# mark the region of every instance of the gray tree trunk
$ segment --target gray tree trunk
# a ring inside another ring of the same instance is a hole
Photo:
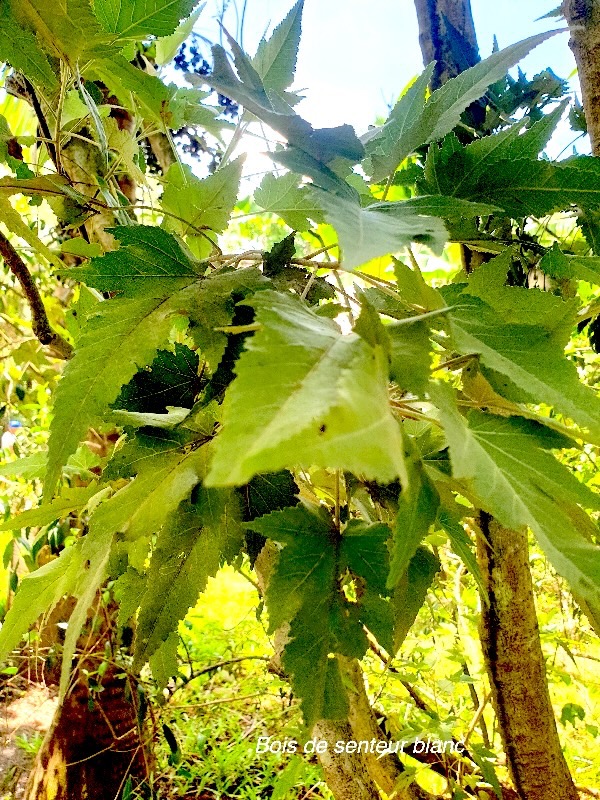
[[[490,599],[490,606],[481,610],[480,635],[502,740],[512,780],[522,800],[578,800],[579,795],[574,785],[560,745],[546,678],[545,664],[541,648],[529,562],[527,532],[506,529],[483,512],[480,519],[482,530],[478,540],[478,557]]]
[[[469,0],[415,0],[415,4],[419,26],[419,41],[425,65],[435,60],[436,65],[432,78],[432,89],[438,88],[448,80],[476,63],[480,60],[474,24]]]
[[[571,36],[569,45],[575,57],[582,94],[583,105],[593,153],[596,157],[600,155],[600,4],[591,0],[563,0],[562,11],[569,26]]]

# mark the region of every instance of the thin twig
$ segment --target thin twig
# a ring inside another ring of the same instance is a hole
[[[191,659],[188,663],[190,667],[190,675],[186,677],[181,677],[181,683],[173,688],[170,694],[171,699],[176,692],[188,685],[192,681],[201,676],[218,670],[226,666],[242,662],[248,660],[259,660],[269,662],[270,658],[266,656],[261,656],[247,655],[217,662],[207,667],[194,671]]]
[[[242,696],[232,697],[199,703],[171,705],[170,708],[199,708],[244,701],[250,699],[263,698],[267,695],[263,692]]]
[[[31,311],[32,319],[32,329],[41,344],[51,347],[53,351],[52,355],[64,359],[69,359],[73,351],[72,346],[59,334],[52,329],[39,291],[26,265],[6,236],[0,230],[0,256],[19,282]]]

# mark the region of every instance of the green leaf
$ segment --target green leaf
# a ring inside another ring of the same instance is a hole
[[[174,350],[159,350],[151,365],[137,373],[127,385],[123,387],[113,406],[117,409],[134,413],[159,415],[164,417],[170,408],[191,409],[199,389],[199,379],[198,372],[200,360],[197,352],[182,344],[175,343]]]
[[[228,338],[228,334],[218,329],[230,325],[233,319],[236,304],[256,292],[269,287],[270,283],[255,266],[239,269],[221,270],[206,277],[199,286],[193,301],[187,305],[186,311],[190,320],[190,335],[213,371],[217,368],[225,352]]]
[[[89,0],[63,0],[58,4],[50,5],[44,0],[4,0],[3,6],[10,5],[14,17],[22,26],[33,30],[39,43],[50,56],[62,59],[75,70],[76,65],[96,52],[111,53],[106,33],[102,29],[93,13]]]
[[[584,208],[580,210],[577,220],[583,235],[588,245],[596,256],[600,253],[600,212]]]
[[[120,575],[113,585],[113,594],[119,605],[118,617],[117,619],[119,627],[123,627],[130,623],[131,619],[134,615],[139,607],[141,599],[146,589],[146,575],[139,572],[132,567],[128,567],[126,571]]]
[[[150,248],[148,265],[143,263],[144,248],[137,238],[133,256],[128,245],[123,248],[126,257],[135,261],[137,271],[148,270],[150,281],[149,297],[138,299],[118,298],[99,304],[89,318],[80,336],[74,357],[69,361],[57,391],[49,445],[46,493],[49,497],[54,490],[62,465],[83,437],[92,422],[102,417],[109,405],[115,401],[123,385],[127,384],[139,369],[153,360],[159,347],[167,341],[174,322],[185,313],[191,320],[191,334],[214,370],[223,354],[227,339],[225,333],[213,330],[217,325],[229,325],[234,311],[233,293],[242,298],[265,282],[257,269],[246,269],[224,272],[199,280],[187,261],[181,262],[182,279],[172,278],[178,284],[186,275],[190,285],[176,291],[170,289],[170,282],[156,277],[156,253]],[[115,276],[114,259],[108,261],[109,277],[118,283],[122,277]],[[169,263],[169,272],[172,277],[179,262],[174,257]],[[180,253],[170,237],[166,244],[173,244],[171,255]],[[140,278],[141,288],[135,292],[144,295],[144,283]],[[98,259],[98,265],[105,263],[103,259]]]
[[[18,646],[22,635],[26,633],[40,615],[52,609],[65,594],[71,594],[84,567],[84,563],[81,552],[81,541],[72,547],[68,547],[56,558],[25,576],[20,583],[12,605],[0,629],[0,661],[4,660],[13,649]]]
[[[134,113],[143,112],[145,118],[153,121],[161,130],[166,126],[173,124],[170,104],[177,92],[176,87],[164,84],[158,76],[147,73],[133,65],[123,55],[117,55],[110,58],[98,58],[93,61],[90,70],[90,75],[96,79],[100,79],[120,101],[123,105]]]
[[[388,397],[388,375],[387,354],[382,346],[373,347],[357,334],[343,336],[334,322],[317,316],[295,297],[267,290],[257,294],[250,303],[256,310],[256,320],[261,327],[246,343],[246,350],[236,364],[237,377],[227,391],[224,404],[223,427],[215,442],[215,454],[206,485],[233,485],[246,483],[256,474],[285,468],[319,466],[344,469],[387,482],[404,473],[401,430],[391,413]]]
[[[0,60],[9,63],[15,70],[20,71],[35,85],[50,93],[58,89],[58,80],[45,53],[41,48],[34,32],[18,24],[13,15],[9,3],[3,2],[0,8]]]
[[[485,189],[489,173],[506,167],[507,161],[529,160],[537,164],[537,156],[547,143],[565,108],[565,104],[561,103],[554,111],[547,115],[523,132],[527,119],[520,121],[509,128],[489,136],[485,136],[463,147],[454,134],[449,135],[440,148],[431,147],[428,152],[422,181],[416,181],[422,192],[436,192],[442,195],[469,196],[481,186]]]
[[[108,229],[119,243],[119,249],[91,259],[90,263],[76,268],[61,270],[61,276],[75,279],[104,292],[118,292],[127,297],[165,297],[199,279],[206,270],[206,265],[197,263],[176,237],[157,227],[140,225]]]
[[[340,668],[340,662],[336,656],[329,656],[330,638],[327,601],[321,593],[314,604],[296,618],[290,628],[290,640],[286,646],[282,662],[295,694],[300,698],[304,722],[307,728],[312,728],[316,722],[322,719],[347,719],[349,706]],[[356,620],[355,630],[349,633],[349,643],[359,643],[361,635],[364,639],[365,648],[356,647],[348,652],[349,657],[362,657],[366,648],[366,638],[358,620]]]
[[[270,578],[265,597],[269,614],[269,633],[273,632],[296,616],[303,604],[305,595],[311,587],[316,595],[330,587],[335,579],[335,550],[330,542],[331,520],[323,508],[315,512],[302,505],[273,512],[243,525],[285,546],[279,556],[277,566]]]
[[[152,36],[161,37],[173,34],[181,19],[190,15],[199,0],[94,0],[94,11],[97,18],[105,30],[115,35],[116,40],[134,39],[139,40]]]
[[[490,85],[503,78],[508,70],[532,50],[557,32],[551,31],[530,37],[493,54],[487,59],[464,71],[432,93],[428,100],[424,102],[425,93],[434,65],[429,65],[426,71],[403,96],[392,111],[388,120],[382,128],[369,134],[368,151],[372,164],[371,172],[373,182],[379,182],[393,174],[402,161],[420,146],[442,138],[459,124],[462,112],[473,102],[479,99]]]
[[[322,210],[316,203],[311,200],[309,188],[299,187],[297,174],[289,173],[279,177],[269,173],[264,178],[254,195],[254,200],[264,211],[274,213],[281,217],[285,223],[295,230],[304,231],[313,227],[313,223],[319,223],[324,221]]]
[[[536,325],[505,323],[491,307],[476,298],[462,295],[448,315],[455,346],[460,353],[467,354],[479,353],[483,365],[504,375],[518,387],[534,403],[548,403],[583,427],[587,427],[594,437],[600,437],[600,400],[591,389],[581,382],[575,364],[564,357],[561,328],[556,334]]]
[[[139,546],[131,551],[130,562],[134,568],[142,569],[150,536],[161,528],[173,510],[188,497],[205,475],[209,448],[202,446],[186,445],[182,436],[178,436],[173,432],[164,432],[162,437],[157,430],[154,435],[138,434],[132,444],[127,462],[127,475],[136,474],[135,480],[130,482],[97,508],[90,520],[90,528],[124,534],[126,541],[135,543],[139,539]]]
[[[503,253],[478,267],[469,277],[463,293],[477,297],[494,309],[505,323],[520,325],[525,319],[528,325],[541,325],[552,337],[554,342],[566,346],[571,334],[580,302],[576,298],[566,301],[561,297],[545,291],[506,285],[507,275],[512,266],[515,253],[512,249],[507,249]]]
[[[356,192],[326,166],[338,156],[356,163],[364,154],[364,149],[351,126],[344,125],[329,129],[315,129],[305,120],[295,113],[282,97],[272,90],[267,91],[259,75],[248,58],[234,41],[227,37],[234,54],[236,67],[241,80],[235,74],[221,45],[213,46],[213,72],[208,76],[189,77],[192,83],[204,83],[242,105],[248,111],[285,137],[289,145],[287,150],[272,155],[291,169],[310,176],[318,185],[347,197],[356,197]],[[289,163],[288,156],[294,157],[295,165]]]
[[[177,293],[170,298],[116,299],[99,304],[97,313],[90,317],[82,333],[74,356],[68,363],[55,395],[54,414],[48,448],[48,467],[44,489],[46,498],[52,496],[62,466],[84,436],[91,423],[103,414],[110,403],[116,399],[122,386],[130,380],[140,367],[152,361],[161,344],[166,341],[175,319],[180,313]]]
[[[200,4],[192,14],[178,26],[176,30],[170,35],[159,37],[156,42],[156,64],[162,66],[168,63],[175,57],[181,46],[192,33],[194,26],[198,19],[206,4],[205,2]]]
[[[362,163],[366,173],[371,176],[374,182],[378,182],[393,174],[400,163],[423,142],[419,141],[421,137],[420,126],[426,103],[427,90],[433,73],[434,64],[430,63],[425,70],[411,85],[397,102],[384,126],[368,131],[361,139],[366,144],[367,159]]]
[[[482,203],[466,201],[456,197],[447,197],[439,195],[424,195],[401,201],[372,203],[368,208],[374,211],[386,213],[393,219],[403,218],[405,214],[412,213],[417,215],[438,217],[446,219],[458,219],[467,217],[488,216],[501,210],[498,206]]]
[[[173,407],[169,407],[166,413],[138,412],[131,412],[118,409],[112,412],[111,418],[116,424],[125,427],[132,427],[136,428],[149,426],[160,429],[171,429],[176,427],[181,423],[190,415],[190,408]]]
[[[468,157],[470,167],[480,175],[484,175],[486,170],[495,163],[507,159],[513,159],[526,158],[535,159],[548,143],[568,104],[569,100],[564,100],[551,112],[547,114],[524,130],[530,120],[526,118],[499,132],[476,140],[466,146],[465,153]],[[466,175],[465,180],[472,180],[472,175]]]
[[[46,455],[42,451],[31,455],[16,459],[0,465],[0,478],[14,480],[20,477],[28,481],[38,478],[43,478],[46,467]]]
[[[293,80],[301,32],[301,23],[304,0],[298,0],[281,23],[277,26],[268,40],[263,38],[253,59],[252,64],[261,78],[265,88],[278,92],[282,92],[289,87]]]
[[[174,630],[168,637],[150,657],[149,660],[150,669],[158,690],[160,691],[166,687],[172,677],[177,677],[179,670],[178,650],[179,642],[179,634]]]
[[[162,224],[165,229],[189,237],[198,237],[197,243],[208,253],[215,238],[208,235],[222,232],[228,224],[230,215],[236,202],[241,174],[243,159],[239,158],[204,179],[197,178],[188,166],[177,163],[172,164],[164,176],[165,188],[160,202],[166,214]]]
[[[584,280],[596,285],[600,285],[600,258],[596,256],[587,257],[567,255],[562,252],[557,242],[552,247],[540,260],[537,266],[543,273],[559,280],[565,279],[569,280],[573,279]]]
[[[400,299],[409,306],[416,307],[425,311],[429,311],[444,307],[446,304],[440,292],[426,282],[419,270],[412,269],[400,260],[392,258],[394,266],[394,273]],[[400,318],[404,318],[407,314],[403,314]]]
[[[50,502],[24,512],[0,523],[0,531],[16,530],[28,527],[38,527],[46,525],[66,516],[73,511],[83,509],[87,504],[91,497],[98,493],[99,489],[98,484],[93,483],[86,487],[65,489],[61,495]]]
[[[423,396],[426,392],[429,383],[431,364],[431,347],[430,332],[426,322],[416,321],[409,325],[396,325],[392,323],[386,327],[391,347],[390,377],[402,390],[409,391],[418,396]]]
[[[60,698],[64,698],[71,678],[73,659],[81,632],[98,591],[105,581],[113,536],[112,531],[97,529],[90,524],[90,530],[82,540],[81,553],[83,561],[83,567],[79,572],[77,584],[72,592],[77,598],[77,602],[70,616],[63,646],[62,665],[59,690]]]
[[[269,513],[274,510],[278,510],[293,505],[298,502],[297,497],[299,489],[290,471],[285,470],[281,472],[256,476],[245,486],[238,490],[242,497],[245,520],[251,520]]]
[[[398,652],[415,620],[436,574],[442,568],[439,560],[431,551],[424,547],[418,547],[415,553],[410,560],[407,568],[394,589],[392,603],[394,611],[394,633],[393,650],[388,652],[393,656]]]
[[[381,594],[386,594],[386,582],[389,570],[389,564],[388,541],[391,536],[391,530],[385,523],[368,524],[361,520],[350,520],[345,528],[340,545],[340,565],[342,569],[346,568],[356,575],[364,579],[370,588]]]
[[[440,151],[435,144],[428,152],[425,174],[426,182],[420,186],[420,190],[429,193],[437,192],[479,202],[491,203],[501,207],[507,214],[517,219],[529,216],[540,216],[567,209],[574,205],[591,209],[600,209],[600,165],[595,158],[588,156],[576,156],[561,162],[555,162],[519,157],[503,157],[479,168],[477,158],[470,153],[468,148]]]
[[[447,233],[442,221],[433,217],[426,217],[402,203],[394,203],[393,213],[387,208],[383,211],[370,207],[362,208],[358,202],[314,189],[312,194],[325,213],[326,219],[336,230],[343,253],[344,265],[346,269],[352,269],[376,257],[400,251],[413,241],[427,244],[435,253],[440,254],[447,239]]]
[[[473,551],[473,545],[460,520],[460,516],[441,505],[438,512],[437,521],[438,524],[448,536],[453,550],[461,559],[476,583],[481,597],[485,603],[489,604],[489,596],[475,555]]]
[[[360,598],[360,619],[381,646],[389,653],[394,652],[394,626],[395,622],[393,605],[389,597],[384,597],[367,587]]]
[[[219,109],[215,107],[206,105],[202,103],[210,94],[194,88],[180,87],[173,92],[168,105],[169,115],[168,119],[169,127],[175,130],[188,126],[199,126],[222,142],[222,135],[224,130],[233,129],[234,125],[219,117]]]
[[[310,510],[303,505],[275,512],[246,524],[250,528],[284,545],[269,581],[266,596],[271,631],[287,622],[291,623],[282,661],[296,694],[300,697],[305,724],[311,726],[320,719],[343,718],[347,713],[346,691],[343,685],[336,653],[354,658],[360,658],[366,650],[367,641],[360,622],[358,606],[347,601],[339,589],[337,546],[328,515],[323,509]]]
[[[43,479],[47,466],[47,453],[39,452],[4,464],[0,466],[0,478],[6,478],[13,480],[20,477],[28,481],[35,479]],[[89,480],[93,480],[95,476],[91,471],[91,467],[98,466],[99,460],[97,456],[91,452],[86,445],[82,445],[77,452],[70,456],[63,468],[63,474],[68,477],[83,477]]]
[[[571,440],[532,421],[517,418],[505,419],[471,410],[465,419],[458,413],[447,387],[437,383],[432,389],[432,398],[438,407],[449,445],[453,476],[473,494],[482,507],[508,528],[530,527],[553,566],[569,583],[573,591],[585,601],[596,624],[600,621],[600,547],[592,544],[598,528],[580,507],[596,509],[600,506],[600,497],[589,489],[547,451],[572,445]]]
[[[147,590],[142,598],[138,620],[134,658],[134,669],[139,669],[158,649],[177,628],[178,622],[182,620],[205,588],[209,577],[214,576],[223,562],[237,555],[243,543],[243,532],[239,525],[239,507],[232,491],[202,490],[196,503],[184,502],[170,518],[159,534],[148,571]]]

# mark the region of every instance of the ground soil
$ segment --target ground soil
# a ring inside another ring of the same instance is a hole
[[[57,702],[57,687],[46,687],[36,684],[26,684],[11,688],[10,692],[2,692],[5,696],[0,699],[0,800],[15,800],[23,797],[28,773],[34,758],[33,749],[29,749],[26,742],[34,743],[37,738],[42,737],[51,724]]]

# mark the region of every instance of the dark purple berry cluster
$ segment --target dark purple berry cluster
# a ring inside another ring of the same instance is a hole
[[[204,76],[209,75],[211,71],[211,67],[201,52],[198,42],[199,37],[195,34],[192,34],[189,41],[182,44],[177,54],[174,59],[174,64],[177,69],[187,73],[192,72],[197,75]],[[235,119],[239,114],[239,105],[224,95],[218,94],[218,103],[222,110],[222,114]]]

